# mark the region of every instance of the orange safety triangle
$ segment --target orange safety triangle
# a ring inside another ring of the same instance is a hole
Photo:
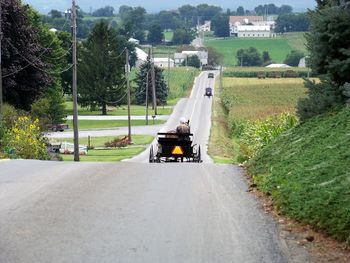
[[[181,147],[179,146],[175,146],[172,151],[172,154],[177,155],[182,155],[183,153],[183,151]]]

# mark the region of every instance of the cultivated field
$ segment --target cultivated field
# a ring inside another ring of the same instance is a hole
[[[283,36],[288,42],[290,46],[291,46],[293,50],[298,50],[304,52],[304,54],[307,54],[308,52],[306,48],[306,45],[305,32],[292,32],[290,33],[285,33]]]
[[[224,66],[233,66],[237,65],[236,53],[240,49],[244,48],[255,47],[262,54],[263,51],[268,51],[271,59],[277,63],[282,63],[286,57],[291,51],[293,49],[286,38],[279,37],[275,38],[266,38],[262,39],[250,38],[236,38],[216,39],[210,38],[205,40],[205,45],[213,47],[224,55]]]
[[[221,97],[225,107],[229,110],[230,118],[238,119],[251,120],[262,119],[268,116],[279,114],[283,112],[295,112],[295,107],[299,98],[304,97],[306,90],[304,86],[303,79],[298,78],[268,79],[246,78],[224,78],[223,83],[223,91]]]

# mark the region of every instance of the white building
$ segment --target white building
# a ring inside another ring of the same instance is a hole
[[[201,65],[207,65],[208,63],[208,52],[206,51],[182,51],[182,53],[175,53],[174,58],[175,66],[181,66],[184,61],[186,61],[187,57],[193,56],[196,55],[199,59],[201,63]]]
[[[209,21],[204,21],[204,24],[199,26],[197,26],[197,31],[200,32],[210,32],[211,30],[211,21],[207,20]]]
[[[246,25],[239,25],[241,26],[237,26],[237,37],[242,38],[267,38],[271,37],[271,31],[270,26],[266,25],[262,26]]]
[[[140,67],[140,65],[147,61],[148,55],[148,54],[141,49],[137,47],[135,47],[135,49],[137,57],[136,65],[134,66],[139,67]]]
[[[170,65],[170,67],[174,67],[174,60],[169,58],[170,59],[166,58],[154,58],[154,65],[159,67],[162,68],[168,68]]]
[[[139,45],[140,43],[140,41],[136,39],[132,38],[129,38],[128,42],[130,42],[136,45]]]
[[[271,64],[267,66],[265,67],[267,68],[290,68],[290,66],[286,64]]]

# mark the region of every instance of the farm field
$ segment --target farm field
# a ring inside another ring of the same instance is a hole
[[[305,33],[307,32],[292,32],[290,33],[285,33],[283,36],[287,41],[292,48],[294,50],[298,50],[304,52],[306,55],[308,52],[306,48],[306,42]]]
[[[279,37],[275,38],[268,38],[262,39],[244,38],[246,39],[238,38],[216,39],[211,38],[205,40],[205,45],[212,47],[216,49],[224,55],[224,66],[233,66],[237,65],[236,53],[239,49],[244,48],[255,47],[261,53],[264,51],[268,51],[271,59],[277,63],[282,63],[286,57],[293,49],[286,38]]]
[[[165,31],[163,32],[165,40],[170,41],[172,40],[174,32],[172,31]]]
[[[173,46],[157,45],[159,46],[154,46],[153,49],[154,57],[163,58],[167,58],[170,54],[170,58],[173,59],[174,59],[174,54],[176,51],[178,47],[179,46]],[[149,52],[148,48],[142,48],[144,52],[148,53]],[[168,32],[166,33],[170,33],[172,32]]]
[[[223,91],[221,95],[222,101],[224,105],[229,112],[229,119],[238,119],[251,120],[262,119],[268,116],[279,114],[283,112],[295,112],[295,108],[297,104],[298,99],[306,96],[306,90],[303,79],[299,78],[268,79],[246,78],[224,78],[223,83]]]

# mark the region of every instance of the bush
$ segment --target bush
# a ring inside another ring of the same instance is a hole
[[[3,139],[3,148],[5,153],[5,157],[12,158],[35,159],[46,160],[50,159],[49,158],[48,152],[43,138],[40,133],[39,122],[38,120],[32,121],[28,116],[22,116],[17,118],[13,123],[10,128],[7,128],[4,134]]]
[[[315,81],[305,80],[305,85],[308,90],[308,94],[307,98],[302,99],[298,101],[297,113],[301,121],[305,121],[305,120],[318,115],[326,112],[337,106],[342,104],[342,91],[343,87],[337,87],[337,84],[333,82],[327,77],[321,78],[321,82],[317,83]]]
[[[129,145],[128,137],[126,135],[125,137],[120,139],[121,138],[116,138],[112,141],[108,142],[105,143],[105,147],[112,148],[116,148],[125,147]]]
[[[292,114],[288,113],[284,113],[277,116],[273,116],[266,119],[262,121],[247,122],[242,133],[240,141],[241,145],[241,149],[244,155],[248,158],[250,158],[256,154],[258,150],[269,143],[276,138],[285,131],[290,129],[294,127],[298,124],[298,120],[296,116]]]

